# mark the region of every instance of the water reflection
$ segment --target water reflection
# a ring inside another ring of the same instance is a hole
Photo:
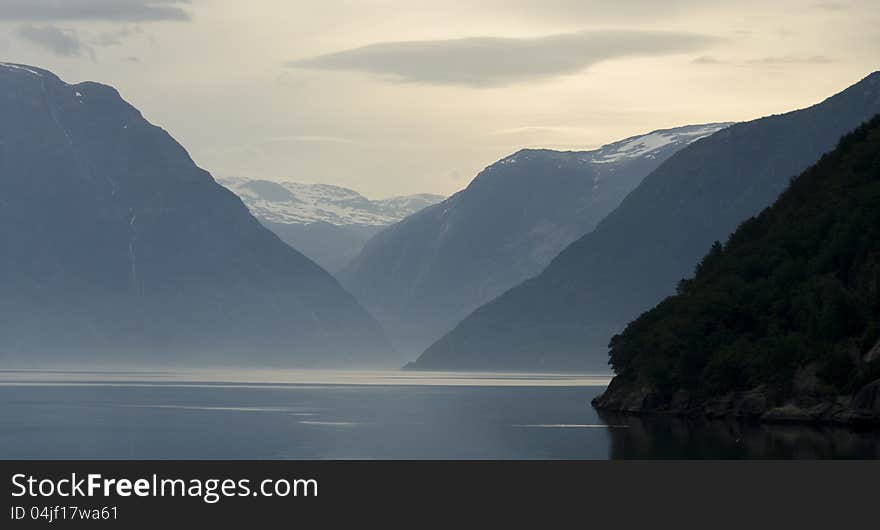
[[[291,385],[331,386],[336,385],[381,386],[441,386],[515,387],[606,387],[612,377],[608,374],[481,372],[472,372],[361,370],[275,369],[228,368],[220,369],[176,369],[163,370],[103,370],[99,371],[79,370],[24,370],[0,369],[0,386],[35,386],[39,385],[96,386],[135,386],[244,387],[280,388]]]
[[[816,427],[800,425],[774,425],[716,421],[684,420],[666,417],[636,417],[600,412],[599,416],[605,423],[629,426],[627,429],[609,429],[611,459],[820,459],[853,458],[873,459],[880,458],[880,431],[861,431],[835,427]]]

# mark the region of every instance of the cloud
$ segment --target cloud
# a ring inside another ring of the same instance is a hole
[[[104,47],[117,46],[122,45],[125,40],[132,36],[141,34],[142,30],[138,27],[127,28],[116,31],[108,32],[100,34],[91,41],[92,45]]]
[[[821,55],[805,56],[788,55],[782,56],[770,56],[751,59],[734,61],[719,58],[709,55],[704,55],[692,60],[692,64],[701,65],[729,65],[737,67],[770,66],[801,65],[819,65],[839,63],[838,59]]]
[[[175,20],[180,21],[190,19],[190,14],[182,7],[189,4],[191,0],[0,0],[0,20],[5,21],[45,22],[60,21],[85,20],[142,22]]]
[[[729,62],[710,55],[704,55],[694,59],[692,62],[693,64],[708,65],[714,65],[729,64]]]
[[[46,49],[59,56],[75,56],[80,55],[87,50],[74,30],[62,29],[52,25],[42,26],[25,25],[19,28],[18,35],[23,39],[31,43]]]
[[[814,4],[813,7],[819,9],[823,10],[836,11],[844,11],[849,9],[851,7],[849,5],[841,2],[827,1],[829,2],[822,2]]]
[[[622,31],[589,31],[532,38],[479,37],[448,40],[398,42],[385,42],[323,55],[290,61],[285,65],[294,68],[364,72],[387,77],[395,81],[436,84],[440,85],[497,86],[549,78],[578,72],[600,61],[629,56],[656,56],[700,50],[720,42],[718,38],[689,33],[620,30]]]
[[[288,136],[278,136],[267,139],[265,143],[354,143],[353,140],[347,138],[341,137],[317,135],[290,135]]]
[[[582,134],[584,129],[580,127],[552,126],[530,125],[496,130],[490,132],[490,134],[502,136],[541,133],[563,133],[567,134],[572,133]]]
[[[820,55],[808,56],[794,56],[788,55],[786,56],[775,56],[759,58],[748,61],[749,64],[758,65],[768,65],[772,66],[777,65],[814,64],[830,64],[839,62],[838,60],[830,57]]]
[[[647,19],[652,20],[674,16],[716,4],[723,4],[725,0],[664,0],[661,7],[656,0],[576,0],[484,0],[471,3],[482,9],[486,8],[497,16],[512,15],[531,20],[541,20],[559,22],[594,23],[598,20],[616,20],[628,22]]]

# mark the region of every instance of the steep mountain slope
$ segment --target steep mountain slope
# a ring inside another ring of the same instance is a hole
[[[361,250],[368,239],[386,227],[426,207],[444,200],[443,196],[427,194],[396,197],[378,200],[371,200],[350,189],[324,184],[306,184],[288,181],[279,182],[244,178],[219,178],[218,181],[238,195],[257,219],[283,240],[334,274],[354,258]]]
[[[598,407],[631,412],[647,411],[779,419],[806,419],[836,421],[880,421],[880,116],[841,140],[838,148],[796,179],[773,206],[741,225],[724,247],[717,243],[697,267],[695,278],[682,282],[677,293],[634,321],[611,341],[611,363],[618,375],[605,394],[595,401]]]
[[[880,111],[880,73],[875,73],[839,94],[809,108],[731,126],[678,152],[650,175],[596,229],[567,248],[540,275],[511,290],[471,314],[457,328],[429,348],[413,367],[428,369],[604,369],[608,340],[633,318],[673,292],[677,281],[691,273],[694,265],[715,240],[723,240],[743,221],[770,204],[793,178],[834,146],[840,137]]]
[[[0,63],[0,268],[0,358],[4,364],[53,362],[71,365],[91,361],[154,363],[202,362],[256,365],[342,365],[388,361],[390,348],[378,324],[330,275],[261,226],[249,213],[241,201],[194,164],[184,149],[163,130],[150,124],[111,87],[91,82],[69,85],[45,69]]]
[[[470,311],[527,278],[539,273],[564,247],[596,226],[648,173],[676,151],[696,140],[724,128],[729,124],[711,124],[665,130],[624,140],[591,152],[560,152],[548,150],[524,150],[501,160],[482,171],[465,190],[396,224],[370,240],[360,255],[338,275],[351,292],[383,323],[398,348],[414,355],[453,326]]]

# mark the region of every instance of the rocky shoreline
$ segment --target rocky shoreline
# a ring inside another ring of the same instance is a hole
[[[628,415],[647,415],[702,419],[718,419],[764,423],[820,424],[859,427],[880,428],[880,379],[873,381],[851,395],[831,396],[815,383],[814,375],[808,373],[796,378],[793,393],[766,386],[761,386],[748,391],[731,393],[711,399],[696,399],[684,391],[679,391],[670,397],[662,396],[649,387],[615,377],[605,392],[592,401],[592,406],[598,410]]]

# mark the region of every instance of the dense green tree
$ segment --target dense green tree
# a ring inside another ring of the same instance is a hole
[[[797,178],[772,206],[742,224],[723,246],[717,241],[697,266],[694,277],[680,282],[677,293],[642,315],[611,340],[611,364],[622,381],[637,382],[668,398],[681,389],[701,399],[769,384],[786,392],[798,369],[813,363],[820,378],[835,393],[850,393],[880,375],[880,361],[864,359],[880,338],[880,115],[842,139],[838,147]]]

